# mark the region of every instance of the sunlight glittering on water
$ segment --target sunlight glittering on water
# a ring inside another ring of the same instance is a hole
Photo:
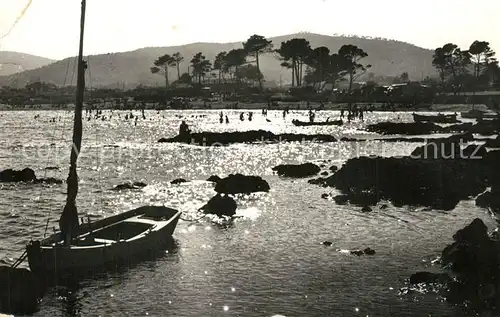
[[[268,111],[269,123],[255,111],[253,122],[240,123],[238,110],[225,111],[231,119],[228,125],[218,123],[218,111],[146,111],[146,120],[139,120],[137,126],[124,119],[126,111],[105,112],[110,121],[92,120],[84,122],[84,140],[79,165],[80,186],[77,204],[80,213],[96,219],[146,204],[163,205],[179,209],[183,214],[174,235],[179,247],[166,253],[155,261],[149,261],[106,279],[83,283],[74,293],[76,298],[62,302],[52,293],[46,297],[37,316],[89,316],[98,312],[103,316],[129,315],[168,316],[219,316],[223,314],[238,316],[385,316],[390,314],[400,316],[452,315],[454,310],[433,296],[422,295],[418,303],[403,299],[397,291],[411,274],[422,269],[422,259],[434,256],[448,243],[456,230],[477,216],[491,223],[486,213],[476,207],[473,201],[463,202],[452,212],[437,212],[395,207],[363,213],[355,206],[341,206],[320,196],[333,190],[308,184],[306,179],[289,179],[275,176],[270,168],[279,164],[313,162],[327,169],[332,165],[341,166],[348,158],[358,155],[407,155],[418,145],[407,142],[362,142],[253,144],[237,144],[218,148],[155,142],[160,138],[176,135],[181,117],[187,120],[193,131],[230,131],[250,129],[265,129],[277,133],[323,133],[343,137],[374,136],[361,130],[366,124],[387,120],[411,121],[411,113],[367,113],[365,122],[352,122],[340,127],[294,127],[291,119],[306,119],[307,111],[293,111],[284,121],[281,112]],[[4,111],[0,126],[0,167],[5,168],[33,168],[37,175],[65,179],[67,175],[72,113],[63,111],[38,112]],[[65,199],[66,185],[42,186],[1,184],[0,189],[0,226],[0,260],[12,264],[29,239],[43,237],[47,225],[48,234],[58,227],[58,219]],[[235,220],[230,220],[202,214],[199,210],[215,193],[214,184],[205,180],[212,175],[227,176],[230,172],[261,176],[270,184],[271,192],[234,196],[238,207]],[[115,185],[139,181],[147,184],[143,188],[117,191],[112,189]],[[353,256],[347,250],[373,248],[377,253],[373,257]],[[317,119],[338,118],[338,111],[319,111]],[[175,185],[169,182],[182,177],[189,182]],[[331,249],[320,245],[322,241],[332,241]],[[56,123],[49,122],[55,116]]]

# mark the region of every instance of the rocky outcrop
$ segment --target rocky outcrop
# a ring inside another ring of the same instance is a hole
[[[323,185],[337,188],[341,191],[343,200],[362,206],[369,206],[374,205],[381,200],[387,200],[398,206],[407,205],[424,206],[436,209],[449,210],[453,209],[460,200],[475,196],[484,191],[487,185],[487,173],[482,164],[472,164],[467,160],[439,160],[417,159],[409,157],[394,158],[374,157],[361,157],[348,160],[344,166],[336,173],[324,181]]]
[[[480,207],[481,208],[491,208],[493,212],[498,213],[496,214],[500,213],[500,186],[499,186],[495,184],[491,189],[491,191],[487,191],[482,194],[476,198],[476,206]]]
[[[415,122],[409,123],[387,122],[382,122],[374,124],[366,126],[366,131],[373,132],[385,135],[393,135],[397,134],[404,135],[420,135],[436,133],[443,132],[443,128],[436,124],[428,122],[416,123]]]
[[[199,209],[206,214],[213,214],[219,217],[225,216],[230,217],[234,216],[236,213],[237,205],[234,199],[227,195],[218,194],[213,197],[202,207]]]
[[[34,170],[28,168],[19,171],[11,169],[7,169],[0,172],[0,182],[27,182],[39,184],[62,184],[63,181],[52,177],[46,178],[37,178]]]
[[[35,173],[32,169],[28,168],[19,171],[11,169],[7,169],[0,172],[0,182],[33,182],[37,180]]]
[[[442,252],[441,259],[442,273],[419,272],[412,275],[410,279],[410,284],[427,283],[437,283],[444,284],[445,297],[449,302],[462,305],[466,303],[468,309],[475,311],[474,315],[481,311],[498,309],[500,302],[500,259],[498,255],[500,251],[500,242],[497,238],[488,236],[487,227],[481,219],[476,218],[467,226],[457,231],[453,238],[454,242],[446,247]]]
[[[44,287],[37,277],[30,271],[26,269],[17,268],[13,268],[9,266],[0,266],[0,312],[12,314],[32,314],[36,312],[38,308],[38,302],[44,294]]]
[[[483,120],[475,124],[469,123],[463,123],[444,126],[428,122],[416,123],[406,123],[384,122],[368,125],[366,128],[367,131],[374,132],[385,135],[425,135],[435,133],[461,133],[466,132],[484,135],[492,135],[500,132],[500,120]]]
[[[118,191],[123,190],[135,190],[143,188],[147,186],[148,185],[142,182],[126,182],[128,183],[119,184],[112,188],[112,190]]]
[[[268,192],[270,188],[269,184],[265,180],[258,176],[248,176],[240,174],[230,174],[228,177],[220,179],[216,184],[215,191],[219,193],[230,194],[236,194],[241,193],[246,194],[256,192]]]
[[[438,159],[453,160],[458,159],[481,160],[486,156],[487,152],[486,148],[482,145],[471,144],[466,147],[464,145],[468,142],[474,140],[472,133],[465,133],[463,134],[453,135],[447,138],[430,140],[423,146],[418,147],[409,155],[414,158],[429,159]]]
[[[315,164],[311,163],[306,163],[297,165],[289,164],[279,165],[272,168],[272,170],[277,172],[278,175],[287,177],[298,178],[302,178],[317,175],[321,170],[321,168]]]
[[[207,146],[226,145],[238,143],[253,143],[260,142],[265,143],[309,141],[316,142],[336,142],[337,140],[332,135],[318,134],[313,135],[301,134],[275,134],[271,132],[262,130],[253,131],[237,132],[223,132],[219,133],[213,132],[209,132],[193,133],[188,136],[178,136],[171,138],[163,138],[157,141],[159,142],[166,143],[183,143],[201,146]]]

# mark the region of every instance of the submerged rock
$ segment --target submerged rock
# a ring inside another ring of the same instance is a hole
[[[278,175],[283,176],[297,178],[301,178],[316,175],[321,171],[320,167],[315,164],[311,163],[305,163],[303,164],[297,164],[299,165],[289,164],[279,165],[272,168],[272,170],[277,172]]]
[[[188,182],[188,181],[182,178],[177,178],[179,179],[176,179],[170,182],[170,183],[176,185],[174,184],[179,184]]]
[[[17,268],[13,268],[9,266],[0,266],[0,312],[12,314],[32,314],[36,312],[38,308],[38,303],[44,294],[44,289],[43,285],[37,277],[30,271],[26,269]]]
[[[213,214],[219,217],[226,216],[231,217],[235,215],[237,207],[236,201],[232,198],[226,195],[217,194],[208,201],[204,206],[199,209],[207,214]]]
[[[216,184],[215,191],[219,193],[230,194],[236,194],[241,193],[246,194],[256,192],[268,192],[270,188],[269,184],[265,180],[258,176],[247,176],[240,174],[230,174],[228,177],[220,179]]]
[[[119,184],[112,188],[112,190],[118,191],[123,190],[132,190],[144,188],[148,185],[142,182],[126,182],[128,183]]]
[[[332,135],[318,134],[313,135],[301,134],[275,134],[271,132],[262,130],[252,130],[254,131],[234,132],[223,132],[219,133],[213,132],[209,132],[193,133],[188,136],[176,136],[172,138],[163,138],[157,141],[159,142],[166,143],[183,143],[204,146],[227,145],[237,143],[246,143],[263,142],[265,143],[310,141],[317,142],[336,142],[337,140]]]

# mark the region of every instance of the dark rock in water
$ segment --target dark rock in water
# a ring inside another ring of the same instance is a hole
[[[201,146],[227,145],[237,143],[270,142],[274,143],[279,142],[298,142],[303,141],[326,142],[336,142],[337,140],[331,135],[318,134],[314,135],[300,134],[274,134],[274,133],[262,130],[253,130],[255,131],[235,132],[221,132],[223,133],[209,132],[193,133],[187,136],[178,136],[171,138],[163,138],[157,141],[159,142],[170,143],[183,143]]]
[[[500,125],[498,120],[484,120],[475,124],[469,123],[460,123],[444,127],[430,122],[410,123],[380,122],[380,123],[368,125],[366,129],[371,132],[387,135],[393,135],[397,134],[404,135],[425,135],[435,133],[445,133],[466,132],[485,135],[492,135],[498,133],[500,130]]]
[[[375,250],[372,249],[368,247],[363,250],[363,251],[365,255],[374,255],[376,253]]]
[[[364,254],[365,253],[361,250],[352,250],[351,249],[350,254],[360,256]]]
[[[333,173],[337,171],[338,171],[338,167],[334,165],[330,167],[329,170]]]
[[[443,133],[458,132],[467,132],[476,134],[487,135],[492,135],[497,134],[500,130],[500,120],[481,120],[476,123],[477,124],[467,123],[456,124],[443,128]]]
[[[37,179],[33,182],[35,183],[50,184],[62,184],[63,182],[62,180],[51,177],[48,178]]]
[[[368,206],[362,206],[364,207],[360,210],[363,212],[371,212],[372,210],[372,208]]]
[[[59,170],[59,168],[58,167],[48,166],[50,167],[45,167],[45,170]]]
[[[379,208],[382,210],[384,210],[388,208],[388,205],[386,204],[382,204],[382,206],[381,204]]]
[[[409,280],[409,283],[414,285],[417,284],[424,283],[428,284],[435,283],[440,283],[444,284],[449,282],[452,280],[451,279],[448,274],[444,273],[435,273],[427,272],[421,271],[423,272],[419,272],[412,274]]]
[[[188,181],[182,178],[177,178],[179,179],[176,179],[170,182],[170,183],[176,185],[174,184],[179,184],[183,183],[188,182]]]
[[[328,176],[330,174],[326,171],[322,171],[324,172],[320,173],[320,175],[324,176]]]
[[[210,182],[218,183],[221,179],[220,177],[216,175],[213,175],[211,176],[206,180]]]
[[[320,167],[312,163],[306,163],[302,164],[296,165],[291,164],[279,165],[271,169],[277,172],[278,175],[283,176],[289,177],[300,178],[316,175],[321,171]]]
[[[429,140],[426,145],[417,148],[411,153],[411,157],[415,158],[430,159],[482,159],[487,153],[486,148],[482,145],[469,145],[463,150],[461,146],[466,142],[474,139],[471,133],[455,135],[444,139],[437,139]]]
[[[324,192],[321,196],[321,198],[326,199],[327,199],[331,196],[329,194],[325,193]]]
[[[346,195],[338,195],[334,197],[333,198],[336,204],[340,205],[344,205],[348,203],[349,201],[349,197]]]
[[[310,184],[319,185],[325,187],[326,187],[326,186],[325,182],[327,178],[323,178],[321,176],[320,178],[312,179],[308,180],[309,185]]]
[[[454,304],[464,305],[473,312],[467,315],[478,315],[482,311],[488,311],[497,310],[500,304],[500,259],[499,255],[500,249],[500,241],[493,236],[488,236],[487,227],[478,217],[462,229],[458,230],[453,237],[454,242],[446,247],[442,252],[441,259],[441,265],[445,273],[418,272],[410,277],[410,284],[427,283],[439,283],[446,284],[446,300]]]
[[[0,172],[0,182],[30,182],[38,184],[42,183],[45,184],[62,184],[63,181],[52,177],[39,179],[36,176],[34,171],[30,168],[26,168],[18,172],[17,170],[7,169]]]
[[[28,168],[26,168],[20,171],[19,171],[11,169],[7,169],[2,171],[0,171],[0,182],[29,182],[36,181],[36,177],[35,173],[32,169]]]
[[[480,244],[484,244],[489,242],[489,238],[487,230],[487,227],[481,219],[475,218],[470,224],[463,228],[459,230],[453,235],[453,239],[454,239],[456,243],[463,243],[474,246],[479,246]],[[447,258],[444,256],[446,252],[443,251],[443,255],[442,257],[445,262]]]
[[[376,251],[368,247],[363,250],[350,250],[349,253],[353,255],[359,256],[366,255],[374,255]]]
[[[322,245],[327,246],[331,246],[332,244],[333,243],[329,241],[326,241],[322,242]]]
[[[416,159],[408,157],[393,158],[373,157],[360,157],[348,160],[344,166],[336,173],[329,177],[325,182],[329,186],[339,189],[348,199],[350,203],[361,205],[373,205],[381,200],[390,200],[395,206],[404,205],[424,206],[436,209],[449,210],[453,209],[460,201],[485,191],[487,184],[487,172],[481,164],[482,160],[438,160]]]
[[[490,191],[487,191],[485,192],[476,198],[476,206],[480,207],[481,208],[486,208],[490,207],[490,202],[492,198],[492,195]]]
[[[26,269],[14,268],[7,266],[0,266],[0,311],[5,313],[14,314],[32,314],[36,312],[38,308],[38,302],[43,296],[45,291],[43,285],[37,277],[30,271]]]
[[[128,183],[120,184],[112,188],[112,190],[117,190],[115,191],[124,190],[132,190],[144,188],[148,185],[142,182],[126,182]]]
[[[270,188],[269,184],[265,180],[258,176],[247,176],[240,174],[231,174],[227,177],[222,179],[217,183],[215,187],[215,191],[219,193],[230,194],[236,194],[241,193],[245,194],[255,192],[268,192]]]
[[[488,139],[485,144],[486,147],[495,148],[500,148],[500,135],[499,135],[494,139]]]
[[[217,194],[208,201],[207,204],[200,208],[204,213],[217,215],[219,217],[226,216],[233,217],[236,213],[237,205],[234,199],[226,195],[222,196],[221,194]]]
[[[398,134],[405,135],[419,135],[430,134],[434,133],[443,132],[443,128],[436,124],[428,122],[397,123],[393,122],[379,122],[381,123],[372,124],[367,126],[367,131],[374,132],[381,134],[388,135]]]
[[[457,231],[453,238],[455,242],[445,248],[442,252],[442,268],[453,274],[455,278],[454,282],[448,283],[449,293],[447,297],[450,302],[457,303],[469,302],[471,307],[478,308],[489,308],[497,306],[498,308],[500,291],[500,259],[498,255],[500,250],[500,241],[491,239],[488,235],[486,226],[481,219],[476,218],[467,226]]]

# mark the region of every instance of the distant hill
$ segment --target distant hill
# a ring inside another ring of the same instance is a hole
[[[7,51],[0,51],[0,76],[5,76],[29,70],[35,69],[50,64],[54,62],[54,60],[38,56],[22,53]]]
[[[150,47],[127,52],[96,55],[88,57],[90,67],[87,73],[87,84],[93,87],[120,87],[124,85],[131,89],[139,84],[146,85],[164,85],[162,76],[149,72],[153,62],[160,55],[179,52],[184,56],[185,60],[181,66],[181,73],[187,71],[189,61],[196,52],[202,52],[209,60],[213,61],[215,56],[220,52],[242,47],[242,42],[234,43],[196,43],[179,46],[167,47]],[[300,33],[270,38],[277,49],[282,42],[294,38],[304,38],[310,41],[312,47],[325,46],[332,51],[337,51],[343,44],[353,44],[365,50],[369,55],[364,62],[372,65],[371,72],[378,76],[398,76],[403,72],[409,72],[410,79],[417,80],[428,75],[436,74],[431,62],[433,52],[407,43],[391,40],[356,37],[330,36],[307,33]],[[59,85],[76,84],[76,78],[75,57],[58,61],[40,68],[23,72],[16,75],[16,81],[12,76],[0,77],[0,84],[15,82],[20,86],[37,79]],[[291,72],[281,67],[280,62],[272,53],[261,57],[261,69],[267,81],[279,82],[281,77],[283,83],[291,82]],[[169,73],[170,79],[177,79],[177,74],[173,67]]]

